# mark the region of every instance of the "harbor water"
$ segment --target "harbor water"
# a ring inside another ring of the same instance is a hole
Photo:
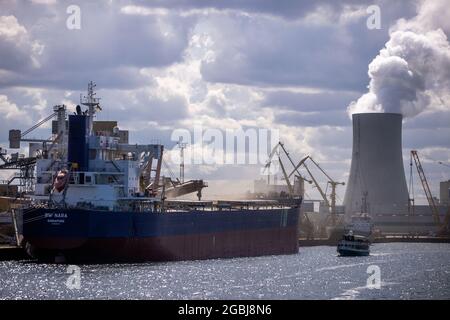
[[[61,264],[41,264],[29,261],[0,261],[0,299],[450,299],[450,244],[410,243],[386,243],[371,246],[371,255],[367,257],[338,257],[335,247],[328,246],[310,247],[301,247],[298,254],[292,255],[159,263],[90,265],[69,266]]]

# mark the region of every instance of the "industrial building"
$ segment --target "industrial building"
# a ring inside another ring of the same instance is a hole
[[[291,196],[303,197],[305,193],[304,182],[312,183],[322,197],[318,200],[304,200],[301,212],[308,215],[308,219],[319,229],[324,228],[335,228],[350,221],[352,216],[362,213],[368,213],[372,219],[376,230],[382,234],[423,235],[438,234],[443,230],[443,226],[448,224],[450,187],[450,181],[441,181],[440,186],[440,201],[432,195],[424,172],[417,151],[411,150],[411,169],[415,165],[429,204],[425,205],[417,205],[407,186],[402,149],[402,115],[391,113],[362,113],[353,115],[353,144],[351,165],[343,205],[336,205],[336,186],[345,184],[335,181],[309,156],[304,157],[296,166],[280,142],[279,145],[285,153],[294,168],[290,173],[286,171],[278,155],[284,177],[284,184],[279,184],[275,175],[271,183],[269,179],[254,180],[254,193],[249,195],[255,198],[271,199],[284,198]],[[329,195],[321,187],[304,162],[309,159],[327,178],[327,186],[331,186],[331,191]],[[303,176],[296,170],[301,167],[307,172],[309,176]],[[289,182],[289,178],[295,173],[294,182]],[[271,157],[275,154],[273,150]]]
[[[428,197],[431,202],[429,206],[418,206],[410,201],[405,175],[402,152],[402,115],[390,113],[364,113],[353,115],[353,146],[351,168],[347,187],[344,199],[346,218],[358,212],[366,212],[370,214],[376,227],[383,233],[408,233],[425,234],[438,232],[441,226],[436,220],[444,221],[447,207],[435,205],[418,158],[415,159],[417,168],[421,177],[424,188],[428,188]],[[441,204],[448,203],[448,185],[444,181],[441,185]],[[447,195],[443,194],[447,187]]]
[[[448,181],[444,181],[440,182],[440,205],[445,206],[450,206],[450,180],[446,180]]]

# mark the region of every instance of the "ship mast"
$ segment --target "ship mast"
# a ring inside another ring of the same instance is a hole
[[[92,81],[91,80],[88,84],[88,91],[87,96],[85,96],[81,99],[80,97],[80,103],[83,105],[88,107],[89,125],[88,124],[89,131],[89,135],[92,135],[94,116],[97,110],[97,109],[102,110],[99,104],[100,100],[100,98],[95,98],[96,94],[94,91],[96,84]]]
[[[184,149],[186,148],[187,144],[188,143],[184,143],[182,138],[181,136],[179,140],[177,143],[180,149],[180,182],[183,183],[184,183]]]

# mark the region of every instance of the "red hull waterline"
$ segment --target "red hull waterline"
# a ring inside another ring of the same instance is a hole
[[[127,238],[29,238],[27,242],[32,245],[28,248],[31,255],[42,260],[46,260],[61,256],[67,261],[104,262],[112,261],[123,262],[198,260],[220,258],[247,257],[269,255],[298,254],[298,230],[295,226],[281,229],[268,229],[232,231],[210,234],[166,236],[161,237]]]

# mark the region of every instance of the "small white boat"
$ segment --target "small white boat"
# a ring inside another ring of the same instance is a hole
[[[370,253],[370,242],[368,238],[364,236],[358,235],[353,235],[352,231],[347,232],[349,233],[344,234],[343,238],[338,242],[337,248],[337,252],[342,256],[368,256]]]

